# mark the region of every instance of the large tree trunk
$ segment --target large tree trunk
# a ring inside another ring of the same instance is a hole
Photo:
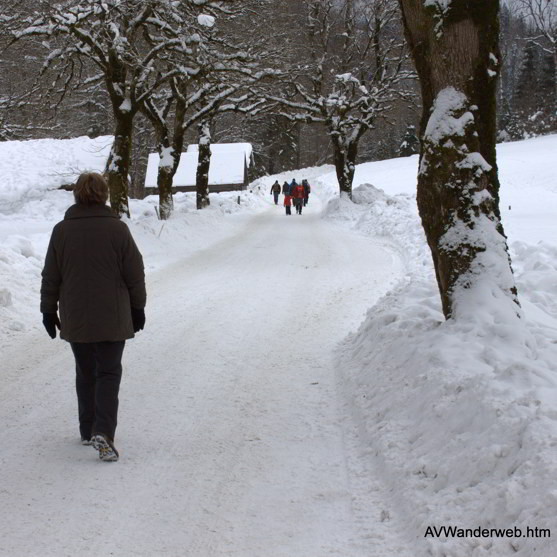
[[[432,255],[444,313],[447,319],[471,311],[475,301],[488,291],[497,299],[507,299],[516,310],[517,296],[499,210],[499,184],[497,172],[495,144],[496,126],[496,83],[501,61],[498,45],[499,19],[499,0],[454,0],[450,3],[431,2],[426,6],[424,0],[399,0],[402,9],[406,35],[415,61],[421,85],[423,105],[420,135],[421,146],[417,196],[419,212]]]
[[[211,154],[210,145],[211,147],[211,139],[210,126],[208,122],[203,122],[199,127],[198,158],[198,162],[196,174],[196,200],[197,209],[201,209],[210,205],[209,192],[209,181],[208,177],[209,173]]]
[[[128,179],[131,162],[132,134],[133,124],[133,114],[130,112],[119,112],[115,113],[116,125],[114,140],[107,163],[105,173],[106,173],[110,192],[110,203],[113,213],[119,216],[126,215],[129,217],[128,195]]]

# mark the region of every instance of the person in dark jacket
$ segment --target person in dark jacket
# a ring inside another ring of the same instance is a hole
[[[307,180],[308,179],[302,179],[302,184],[304,188],[304,200],[303,205],[306,206],[308,202],[309,198],[309,193],[311,192],[311,188]]]
[[[74,189],[75,204],[66,211],[64,220],[54,226],[47,252],[42,276],[40,309],[43,315],[43,323],[51,338],[56,338],[56,328],[60,329],[60,337],[70,343],[76,362],[76,385],[80,433],[83,445],[94,445],[102,461],[117,461],[119,456],[114,444],[118,407],[118,399],[122,370],[121,360],[126,340],[144,328],[146,295],[143,260],[128,228],[107,206],[108,192],[107,181],[98,173],[84,173],[78,179]]]
[[[291,187],[290,185],[286,180],[283,184],[282,188],[282,192],[284,196],[291,196]]]
[[[281,187],[278,181],[278,180],[272,185],[270,193],[274,195],[274,202],[276,206],[278,203],[279,196],[281,192]]]

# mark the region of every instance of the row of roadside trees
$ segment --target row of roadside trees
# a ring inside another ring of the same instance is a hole
[[[177,2],[166,0],[73,0],[43,7],[25,18],[15,14],[11,19],[13,43],[38,40],[44,49],[43,64],[36,82],[36,93],[44,102],[59,103],[68,95],[76,91],[82,96],[94,98],[103,93],[109,101],[114,128],[114,140],[106,168],[110,190],[110,205],[116,214],[128,214],[128,182],[132,153],[132,138],[137,114],[142,113],[152,123],[161,160],[158,177],[161,217],[167,219],[172,209],[171,181],[179,161],[184,135],[190,127],[202,124],[229,101],[240,110],[248,101],[249,95],[240,95],[230,101],[233,95],[261,77],[256,50],[246,43],[240,48],[215,33],[215,21],[219,16],[240,17],[247,3],[234,0]]]
[[[355,163],[361,139],[398,106],[411,100],[414,71],[408,60],[410,52],[419,79],[423,109],[420,130],[420,171],[418,177],[418,207],[432,255],[445,316],[452,317],[465,310],[477,285],[514,307],[518,302],[499,210],[499,186],[495,153],[498,80],[504,62],[499,45],[499,1],[435,0],[307,0],[292,4],[293,13],[305,19],[306,39],[297,59],[281,64],[282,44],[256,23],[271,4],[268,0],[68,0],[56,4],[38,3],[28,18],[17,15],[1,18],[2,27],[9,29],[14,45],[29,41],[45,54],[35,92],[43,98],[60,100],[73,91],[94,99],[102,92],[109,98],[114,124],[114,142],[107,166],[112,210],[118,214],[128,214],[127,192],[134,120],[141,113],[154,128],[160,162],[158,179],[161,217],[168,218],[172,210],[171,184],[183,146],[185,132],[196,125],[199,130],[198,208],[208,203],[207,174],[210,151],[210,121],[223,112],[240,112],[253,117],[265,111],[284,121],[322,124],[329,136],[341,193],[350,197]],[[523,0],[535,7],[546,8],[541,0]],[[407,42],[400,41],[402,23]],[[536,26],[536,11],[528,16]]]
[[[4,19],[3,25],[9,29],[12,46],[28,43],[43,60],[32,94],[55,106],[74,93],[91,100],[103,95],[108,99],[114,127],[114,141],[106,169],[110,187],[110,203],[115,214],[130,214],[127,200],[135,119],[140,114],[151,123],[160,160],[158,179],[161,218],[168,218],[172,211],[171,183],[180,159],[186,133],[194,129],[199,131],[198,209],[209,203],[207,183],[211,121],[227,111],[254,117],[264,111],[285,121],[323,124],[329,135],[341,191],[350,195],[359,142],[378,120],[411,95],[405,84],[413,75],[401,36],[397,2],[393,0],[304,0],[300,17],[306,18],[307,47],[295,63],[283,64],[284,44],[267,36],[257,25],[258,17],[272,4],[267,0],[71,0],[54,4],[44,3],[34,7],[26,17],[21,12]]]
[[[160,212],[163,219],[172,213],[171,185],[185,139],[198,141],[201,146],[198,197],[198,208],[208,205],[207,172],[211,131],[222,139],[222,122],[228,122],[225,140],[250,140],[264,158],[258,166],[272,172],[322,162],[334,161],[341,190],[350,195],[354,168],[360,153],[365,159],[417,153],[413,127],[417,123],[420,98],[403,33],[398,0],[182,0],[68,0],[55,3],[23,0],[13,3],[0,19],[0,39],[12,45],[4,54],[16,53],[11,66],[3,65],[12,77],[35,67],[35,75],[22,75],[23,86],[10,97],[0,90],[0,118],[7,136],[31,137],[40,127],[37,115],[51,112],[62,130],[86,115],[98,130],[116,137],[107,171],[111,187],[111,203],[116,213],[129,214],[127,200],[130,177],[142,176],[137,157],[146,158],[145,150],[159,152],[161,163],[159,172]],[[511,139],[550,130],[556,125],[555,102],[547,102],[548,91],[555,91],[555,28],[547,23],[554,20],[555,3],[544,0],[522,0],[502,7],[501,62],[498,90],[498,139]],[[9,121],[10,107],[32,107],[17,125]],[[301,157],[304,139],[311,151],[321,153],[320,160]],[[548,66],[540,76],[539,57]]]

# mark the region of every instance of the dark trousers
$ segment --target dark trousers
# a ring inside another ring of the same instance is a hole
[[[279,193],[275,192],[273,192],[274,198],[274,203],[277,204],[278,204],[279,197]]]
[[[122,371],[121,362],[125,341],[112,342],[70,343],[76,361],[76,388],[78,403],[78,411],[81,437],[89,439],[94,433],[103,433],[113,440],[117,424],[118,405],[119,401],[118,397]]]
[[[291,206],[287,206],[289,205],[285,206],[286,210],[286,215],[291,215]]]

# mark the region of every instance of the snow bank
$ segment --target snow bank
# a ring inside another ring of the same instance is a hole
[[[54,189],[66,184],[72,184],[82,171],[103,171],[113,140],[112,136],[104,136],[93,139],[85,137],[62,140],[43,139],[39,140],[0,142],[0,174],[2,178],[0,185],[0,214],[10,214],[21,209],[31,200],[42,199],[45,190]]]
[[[372,308],[360,330],[348,338],[338,355],[338,362],[352,403],[347,409],[361,429],[393,494],[395,506],[411,527],[416,538],[423,541],[428,527],[455,526],[462,528],[551,528],[557,508],[557,492],[551,489],[556,470],[555,345],[531,345],[538,325],[522,331],[469,329],[466,323],[445,323],[439,307],[438,294],[431,282],[419,281],[402,285]],[[490,539],[425,539],[431,555],[453,557],[476,555],[533,555],[551,556],[549,539]]]
[[[408,194],[402,194],[395,196],[389,196],[383,191],[370,184],[364,184],[354,189],[352,202],[345,196],[334,196],[328,203],[324,212],[324,217],[333,222],[344,225],[367,235],[383,241],[400,254],[407,267],[407,272],[411,274],[421,272],[432,273],[431,258],[417,212],[415,197]]]
[[[331,199],[323,217],[370,236],[383,238],[406,256],[407,275],[399,286],[371,308],[359,330],[348,337],[337,353],[337,363],[346,395],[346,412],[352,419],[391,491],[396,514],[402,514],[421,548],[418,553],[437,557],[500,556],[553,556],[550,537],[436,537],[426,535],[428,527],[455,526],[459,528],[517,528],[525,536],[528,528],[551,529],[557,510],[557,490],[552,488],[557,469],[557,251],[555,219],[543,220],[545,213],[554,215],[557,201],[554,190],[555,163],[546,154],[557,151],[557,135],[532,144],[525,142],[501,146],[498,162],[502,179],[502,199],[515,205],[503,218],[515,239],[533,240],[530,223],[537,221],[547,238],[538,237],[536,243],[512,241],[511,252],[524,317],[519,321],[500,315],[496,304],[489,297],[481,315],[469,315],[457,322],[444,321],[430,256],[416,210],[415,197],[407,193],[409,164],[417,165],[416,156],[401,161],[397,179],[397,160],[379,163],[366,165],[358,180],[384,184],[391,195],[367,183],[354,189],[354,202],[336,196]],[[505,183],[512,167],[512,184]]]

